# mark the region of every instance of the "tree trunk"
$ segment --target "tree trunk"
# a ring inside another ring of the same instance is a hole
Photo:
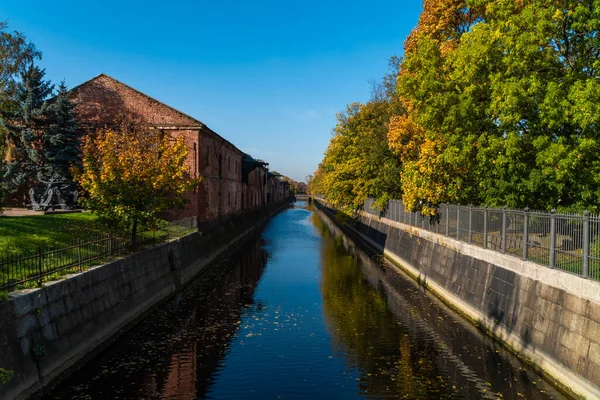
[[[138,223],[137,219],[134,219],[131,235],[131,248],[134,249],[136,248],[137,242],[137,227]]]

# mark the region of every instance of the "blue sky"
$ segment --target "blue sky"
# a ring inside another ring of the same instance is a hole
[[[322,158],[335,123],[335,114],[352,101],[366,101],[369,97],[370,81],[378,79],[387,71],[387,59],[393,55],[402,55],[402,42],[416,24],[421,8],[421,0],[397,1],[238,1],[81,1],[13,1],[0,2],[0,20],[8,20],[11,29],[23,32],[43,53],[41,64],[46,70],[48,78],[56,82],[65,79],[70,88],[103,72],[200,120],[244,151],[270,162],[271,168],[298,180],[313,172]]]

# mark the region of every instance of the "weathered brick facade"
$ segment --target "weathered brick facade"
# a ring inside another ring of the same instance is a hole
[[[77,118],[82,130],[89,134],[99,129],[116,126],[124,122],[161,129],[176,137],[183,137],[190,152],[185,163],[193,177],[201,176],[205,178],[198,189],[186,195],[188,202],[184,210],[173,210],[167,217],[174,219],[196,216],[202,221],[211,221],[238,213],[244,210],[261,206],[263,196],[265,204],[284,199],[289,195],[287,185],[268,173],[261,165],[249,173],[247,179],[243,179],[242,162],[244,154],[231,143],[210,129],[205,124],[134,89],[106,75],[102,74],[72,89],[71,100],[75,103]],[[261,181],[264,187],[263,194],[261,198]]]

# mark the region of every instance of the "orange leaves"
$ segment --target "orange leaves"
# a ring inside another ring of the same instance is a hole
[[[409,112],[405,115],[391,117],[388,129],[388,140],[389,146],[400,158],[402,162],[407,162],[419,158],[419,148],[424,139],[424,129],[414,121],[414,114]]]

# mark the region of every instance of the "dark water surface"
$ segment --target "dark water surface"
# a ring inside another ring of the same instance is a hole
[[[46,396],[50,399],[368,399],[404,398],[409,399],[478,399],[482,398],[531,399],[564,398],[548,384],[513,357],[384,262],[357,249],[347,238],[330,232],[318,216],[302,202],[272,219],[263,232],[218,262],[190,285],[177,297],[160,308]]]

